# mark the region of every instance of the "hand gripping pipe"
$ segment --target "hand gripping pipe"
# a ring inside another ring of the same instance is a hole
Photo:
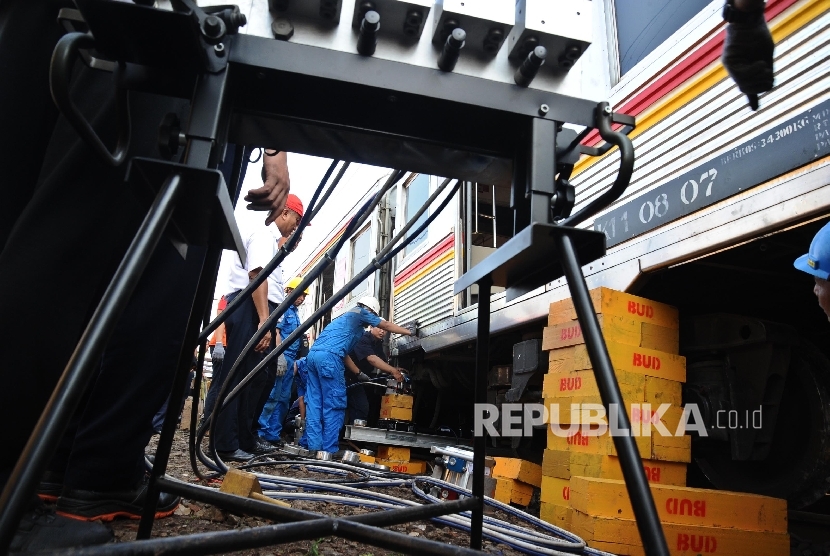
[[[220,389],[214,410],[211,414],[209,425],[211,432],[210,451],[216,458],[214,445],[216,416],[228,403],[225,396],[239,366],[250,351],[273,325],[296,300],[314,279],[322,273],[328,265],[333,264],[337,254],[354,231],[359,228],[386,192],[403,177],[404,171],[395,171],[390,176],[380,191],[362,207],[348,225],[337,244],[331,248],[317,265],[283,301],[266,320],[243,349],[239,357],[228,373]],[[266,363],[272,361],[272,357],[266,359],[237,386],[232,393],[231,401],[236,394]],[[282,353],[299,335],[295,335],[290,342],[283,341],[276,349],[271,352],[276,357]],[[199,432],[196,446],[199,446],[205,430],[203,427]],[[220,470],[224,473],[225,465],[219,464]],[[203,462],[205,458],[199,457]]]
[[[459,187],[459,181],[437,209],[419,227],[416,232],[406,237],[405,233],[429,205],[444,189],[451,180],[447,179],[401,231],[366,267],[322,306],[278,346],[267,355],[247,376],[243,378],[228,396],[224,399],[226,385],[230,383],[230,373],[217,397],[216,408],[224,407],[251,379],[258,372],[279,355],[323,315],[373,272],[390,260],[414,238],[418,236],[445,208]],[[333,263],[336,252],[332,255],[331,251],[335,249],[339,250],[340,246],[362,223],[362,221],[344,232],[340,242],[329,251],[315,270],[308,274],[292,294],[288,296],[269,318],[278,318],[285,310],[284,305],[289,306],[304,288],[313,281],[329,264]],[[223,472],[227,469],[216,457],[217,471]],[[246,350],[260,340],[254,336]],[[202,430],[196,443],[198,448],[201,444]],[[391,248],[404,237],[405,239],[395,249]],[[382,190],[376,197],[375,202],[379,201]],[[211,440],[211,454],[215,454]],[[246,354],[244,350],[239,360]],[[214,410],[211,418],[213,423]]]

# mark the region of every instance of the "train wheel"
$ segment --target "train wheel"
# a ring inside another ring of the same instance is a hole
[[[748,492],[788,499],[790,509],[802,508],[819,499],[830,490],[830,360],[811,344],[802,340],[801,346],[793,346],[790,365],[769,456],[764,461],[732,461],[728,443],[697,439],[693,447],[693,458],[707,479],[718,489]]]

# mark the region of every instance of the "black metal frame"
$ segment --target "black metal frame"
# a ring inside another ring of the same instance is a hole
[[[21,515],[89,379],[117,319],[155,246],[171,219],[184,182],[217,165],[227,144],[258,145],[487,183],[513,184],[512,204],[519,236],[526,227],[531,238],[522,248],[506,245],[456,283],[456,292],[477,282],[479,291],[475,402],[486,403],[491,285],[527,291],[528,283],[519,284],[514,271],[527,265],[521,255],[541,251],[532,230],[548,230],[544,256],[554,244],[574,300],[605,406],[617,402],[621,427],[629,422],[580,267],[574,243],[588,242],[591,260],[601,253],[595,233],[571,227],[616,199],[627,186],[633,165],[633,150],[627,137],[611,130],[612,121],[634,125],[632,119],[586,100],[432,69],[262,38],[236,35],[209,36],[202,25],[206,15],[190,0],[177,0],[178,12],[163,12],[150,7],[102,0],[76,0],[95,38],[96,51],[118,63],[120,96],[129,88],[192,98],[184,166],[167,165],[156,199],[71,359],[0,500],[0,553],[8,547]],[[236,511],[282,521],[304,521],[238,531],[149,540],[74,552],[94,554],[207,553],[330,535],[341,536],[400,551],[430,554],[465,554],[468,550],[376,528],[472,509],[470,548],[481,549],[482,538],[485,437],[475,438],[473,497],[462,501],[332,519],[248,500],[164,478],[176,424],[175,405],[170,403],[159,443],[138,539],[149,538],[159,492],[177,493]],[[598,129],[605,140],[621,149],[621,173],[610,191],[559,226],[552,222],[551,204],[556,192],[556,134],[563,121]],[[221,198],[228,194],[222,186],[213,190],[221,208],[203,222],[228,229],[222,238],[211,235],[184,240],[209,244],[194,300],[171,396],[181,397],[216,273],[220,251],[234,235],[235,225]],[[633,437],[614,437],[645,549],[650,554],[669,554]],[[68,96],[60,94],[71,74],[67,65],[92,40],[75,36],[64,40],[64,55],[54,59],[62,110],[75,113]],[[120,164],[77,116],[73,122],[108,164]],[[173,39],[178,48],[161,47],[148,28]],[[534,281],[550,281],[558,269],[537,273]]]

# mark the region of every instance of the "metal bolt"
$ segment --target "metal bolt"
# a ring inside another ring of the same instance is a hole
[[[216,55],[221,57],[225,55],[224,54],[225,48],[223,43],[219,43],[215,45],[214,46],[214,50]]]
[[[271,28],[275,39],[287,41],[294,35],[294,27],[291,21],[287,18],[281,17],[283,18],[275,18],[272,23]]]
[[[603,112],[607,115],[611,115],[612,114],[612,110],[609,104],[603,108]]]
[[[549,106],[546,104],[541,104],[539,108],[539,111],[540,115],[546,115],[549,111]]]
[[[205,18],[203,25],[204,33],[206,37],[211,38],[217,38],[221,36],[224,30],[224,25],[220,18],[212,15]]]
[[[449,460],[449,464],[451,465],[455,465],[456,463],[456,459],[453,457],[452,456]]]

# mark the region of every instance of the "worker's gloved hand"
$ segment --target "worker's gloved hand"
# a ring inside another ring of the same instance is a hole
[[[774,44],[771,34],[762,13],[750,21],[728,23],[726,27],[726,35],[721,59],[724,66],[741,91],[748,96],[751,108],[755,111],[758,107],[757,95],[772,89],[774,84],[773,62]]]
[[[371,380],[369,376],[363,372],[360,372],[357,376],[357,381],[360,383],[368,382]]]
[[[212,354],[211,358],[215,361],[219,361],[224,359],[225,353],[225,349],[221,341],[217,341]]]
[[[287,361],[284,355],[280,354],[277,360],[277,365],[276,376],[282,376],[286,374],[287,368]]]

